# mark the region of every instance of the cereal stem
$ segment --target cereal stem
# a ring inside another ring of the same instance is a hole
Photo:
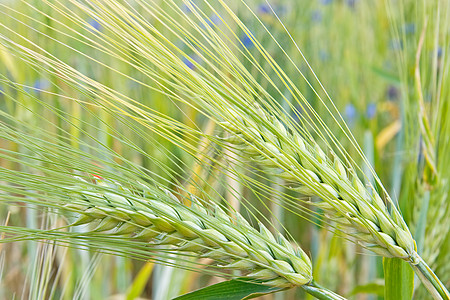
[[[444,285],[440,280],[434,273],[432,270],[420,256],[419,258],[419,263],[415,265],[411,263],[411,266],[429,292],[431,293],[434,299],[439,299],[448,300],[450,299],[450,295],[448,291]]]
[[[313,281],[312,280],[309,284],[301,286],[306,292],[320,300],[346,300],[343,297],[319,285]]]

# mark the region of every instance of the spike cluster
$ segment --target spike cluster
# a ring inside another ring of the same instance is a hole
[[[121,193],[91,191],[88,187],[84,187],[77,194],[82,196],[84,204],[69,204],[64,207],[81,214],[79,218],[73,225],[79,225],[89,223],[96,224],[94,231],[99,233],[103,232],[114,235],[131,237],[155,245],[165,245],[183,253],[188,252],[200,253],[202,257],[214,259],[220,269],[241,270],[247,277],[263,282],[267,285],[281,287],[301,286],[312,281],[312,269],[310,260],[301,248],[294,246],[280,234],[276,239],[265,226],[259,224],[260,232],[253,228],[241,215],[234,213],[234,219],[228,215],[216,204],[213,209],[208,209],[195,199],[191,199],[192,203],[190,207],[181,204],[175,196],[169,193],[145,194],[145,202],[142,198],[138,198],[132,192],[119,186]],[[96,183],[108,188],[117,188],[118,186],[99,179]],[[72,195],[70,199],[74,200],[76,196]]]
[[[332,153],[329,158],[315,141],[308,142],[297,132],[290,132],[280,121],[261,109],[256,107],[256,112],[252,115],[242,112],[232,112],[229,121],[220,124],[232,135],[225,140],[265,168],[288,181],[292,188],[308,196],[319,196],[321,200],[313,204],[325,210],[329,218],[339,224],[350,234],[369,249],[383,256],[401,258],[414,264],[418,262],[415,243],[406,224],[393,204],[390,210],[372,186],[370,192],[351,168],[346,168],[338,156]]]

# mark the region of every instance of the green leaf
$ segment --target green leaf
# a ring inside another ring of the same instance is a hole
[[[401,80],[400,79],[396,74],[392,73],[389,72],[381,68],[378,68],[374,66],[370,68],[375,74],[388,81],[394,84],[401,84]]]
[[[126,300],[132,300],[139,297],[142,293],[145,288],[145,287],[148,282],[150,276],[151,276],[154,264],[153,262],[149,261],[142,268],[135,279],[133,283],[130,287],[127,293]]]
[[[412,298],[414,285],[414,272],[410,265],[402,259],[396,258],[383,258],[383,265],[385,281],[385,300],[409,300]]]
[[[209,300],[207,299],[216,300],[232,300],[249,299],[266,294],[277,292],[282,290],[285,288],[278,288],[241,280],[231,280],[212,285],[178,297],[172,300]]]

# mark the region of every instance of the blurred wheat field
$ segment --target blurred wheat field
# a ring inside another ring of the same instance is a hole
[[[248,224],[283,236],[299,245],[311,260],[313,281],[348,299],[394,299],[383,266],[383,257],[369,251],[366,241],[348,233],[320,201],[320,194],[296,186],[275,157],[264,153],[258,143],[274,142],[278,148],[269,153],[287,151],[284,143],[267,137],[300,134],[308,144],[324,149],[327,161],[340,157],[351,180],[363,183],[362,192],[379,194],[390,211],[398,209],[415,241],[415,250],[431,268],[446,288],[450,288],[450,185],[449,58],[450,1],[376,0],[295,0],[261,1],[253,0],[213,1],[179,0],[0,1],[0,223],[0,299],[170,299],[194,290],[246,274],[242,270],[224,269],[202,250],[181,255],[169,245],[178,247],[169,230],[159,232],[160,242],[150,245],[121,233],[102,219],[95,225],[70,226],[80,214],[103,201],[110,208],[134,208],[145,204],[145,199],[167,197],[180,202],[169,207],[205,207],[205,215],[214,218],[223,210],[233,225]],[[264,299],[314,299],[304,288],[294,288],[260,297]],[[416,275],[412,296],[404,292],[400,299],[434,299]],[[265,117],[244,118],[259,111]],[[321,161],[320,151],[316,149],[310,153]],[[271,120],[268,128],[256,121]],[[114,221],[125,232],[125,222]],[[231,131],[227,122],[238,124]]]

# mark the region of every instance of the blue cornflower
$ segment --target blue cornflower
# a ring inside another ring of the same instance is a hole
[[[98,20],[94,18],[90,18],[88,21],[89,26],[90,24],[89,30],[92,30],[93,29],[97,31],[101,31],[102,30],[102,26],[98,21]]]
[[[437,57],[440,58],[442,57],[442,53],[443,53],[442,47],[439,46],[436,51]]]
[[[320,49],[319,52],[319,59],[322,61],[327,61],[329,58],[329,54],[326,50],[322,49]]]
[[[245,32],[243,36],[242,36],[240,40],[244,47],[248,49],[253,47],[254,45],[253,39],[248,35]]]
[[[300,122],[305,115],[307,115],[307,114],[304,108],[300,105],[296,106],[292,109],[291,114],[291,116],[295,122]]]
[[[192,55],[187,56],[189,57],[183,57],[182,60],[185,65],[189,68],[193,70],[197,69],[196,68],[196,64],[194,63],[199,63],[201,59],[200,58],[198,55],[194,54]]]
[[[345,110],[344,112],[346,120],[350,125],[353,123],[356,117],[357,112],[356,109],[353,104],[350,103],[345,106]]]
[[[195,70],[195,66],[194,64],[191,60],[185,57],[184,56],[182,60],[185,65],[189,68],[193,70],[194,68]]]
[[[259,12],[257,13],[264,14],[272,14],[272,10],[270,6],[266,3],[264,3],[259,5],[257,11]]]
[[[403,48],[403,41],[398,39],[394,39],[389,42],[389,47],[393,50],[402,50]]]
[[[392,85],[390,85],[387,90],[386,95],[386,96],[389,101],[394,101],[398,100],[400,96],[400,92],[398,88],[396,86]]]
[[[183,4],[182,9],[183,11],[187,13],[191,13],[192,11],[189,6],[190,5],[185,4]],[[188,2],[191,4],[192,4],[193,7],[195,7],[195,2],[191,0]]]
[[[46,79],[38,79],[33,83],[33,87],[32,89],[35,93],[39,94],[42,91],[48,90],[50,87],[50,82]]]
[[[346,0],[346,2],[347,6],[348,6],[353,9],[353,7],[354,9],[356,5],[358,1],[359,0]]]
[[[321,22],[322,20],[322,12],[319,10],[313,10],[311,14],[311,20],[314,22]]]
[[[403,27],[405,34],[414,34],[416,30],[416,24],[414,23],[408,23],[403,26]]]
[[[208,18],[205,19],[206,22],[209,27],[214,27],[219,24],[220,24],[222,20],[221,19],[217,14],[213,14]],[[203,22],[200,26],[203,28],[205,28],[205,26]]]
[[[220,24],[222,20],[221,19],[217,14],[213,14],[209,19],[211,19],[208,21],[212,24],[209,25],[215,24],[216,25]]]
[[[195,65],[192,58],[183,57],[183,59],[182,60],[185,65],[189,68],[193,70],[195,69]]]
[[[287,11],[287,7],[283,5],[272,4],[262,3],[257,8],[257,10],[258,14],[263,15],[273,15],[274,13],[279,16],[284,15],[286,12]]]
[[[368,104],[366,110],[366,115],[369,120],[373,119],[375,117],[377,109],[376,103],[371,102],[371,103]]]

